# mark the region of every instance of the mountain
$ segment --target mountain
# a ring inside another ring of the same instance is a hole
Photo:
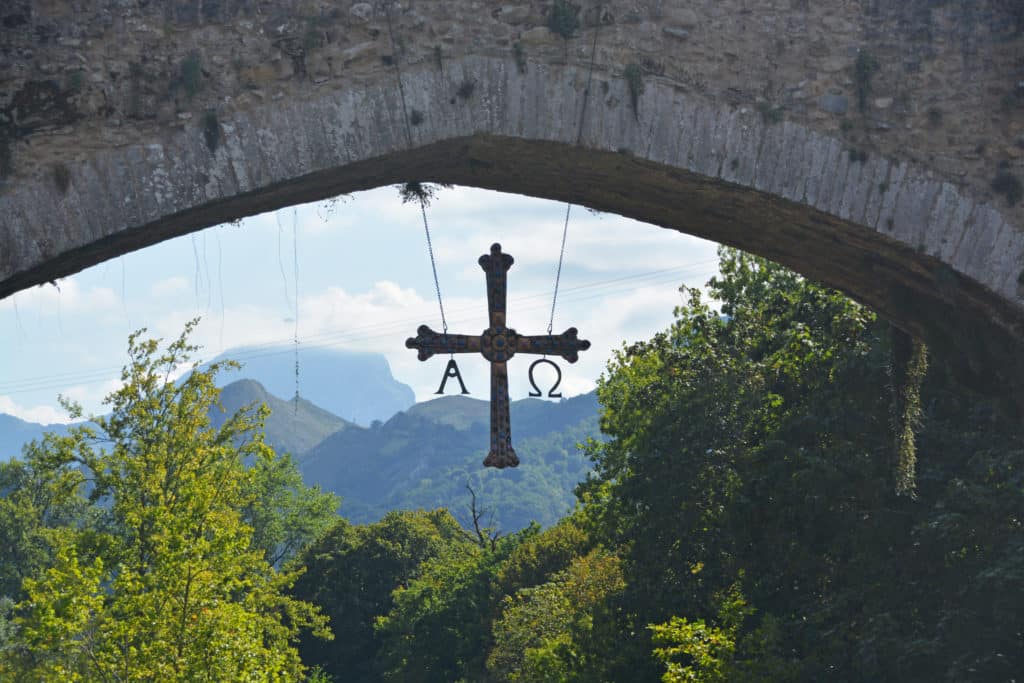
[[[220,426],[228,417],[247,405],[255,403],[265,403],[271,411],[265,422],[265,441],[279,453],[291,453],[297,457],[313,447],[335,432],[350,428],[352,424],[300,397],[297,411],[295,400],[286,401],[271,394],[258,382],[246,379],[233,382],[222,389],[220,400],[223,410],[211,410],[211,420],[215,426]]]
[[[489,444],[489,403],[464,396],[447,396],[414,405],[387,420],[364,427],[349,422],[303,398],[289,401],[278,397],[258,381],[243,378],[223,386],[220,409],[210,411],[215,426],[242,407],[257,402],[266,403],[271,411],[265,423],[265,439],[275,450],[294,454],[307,485],[317,484],[342,496],[341,514],[354,523],[374,522],[390,510],[447,507],[462,521],[468,521],[469,484],[475,492],[488,524],[506,533],[522,528],[535,520],[546,526],[553,523],[574,506],[573,488],[591,470],[589,460],[577,450],[576,443],[599,437],[597,400],[593,393],[554,403],[532,398],[511,404],[514,444],[522,462],[520,467],[501,471],[481,466]],[[66,425],[38,425],[0,414],[0,461],[20,454],[22,445],[50,430],[66,432]]]
[[[212,424],[219,427],[226,418],[245,406],[255,403],[265,403],[271,411],[265,422],[265,441],[280,453],[288,452],[298,457],[333,433],[355,426],[300,397],[298,411],[293,400],[287,401],[270,394],[260,383],[253,380],[238,380],[222,388],[220,399],[223,410],[214,408],[210,412]],[[42,438],[44,432],[67,433],[68,425],[44,425],[27,422],[5,414],[0,414],[0,462],[19,456],[23,445]]]
[[[299,395],[327,411],[356,424],[369,425],[375,420],[385,420],[415,404],[415,395],[411,388],[395,379],[384,356],[376,353],[347,351],[339,349],[299,348]],[[256,380],[272,395],[282,397],[294,395],[296,385],[294,351],[290,346],[270,347],[241,347],[229,350],[213,360],[238,360],[244,365],[240,370],[224,372],[219,380],[222,386],[242,378]]]
[[[59,434],[67,434],[68,425],[56,424],[46,425],[28,422],[6,414],[0,414],[0,462],[5,462],[21,455],[22,447],[33,440],[40,440],[45,432],[55,432]]]
[[[522,462],[518,468],[502,470],[481,467],[489,442],[489,403],[462,396],[443,397],[417,405],[372,428],[354,427],[331,435],[299,459],[299,465],[307,484],[317,484],[342,496],[341,514],[356,524],[378,520],[387,510],[449,507],[456,516],[465,519],[469,498],[467,483],[473,487],[479,503],[488,510],[493,526],[507,532],[522,528],[534,520],[546,525],[554,522],[574,506],[573,488],[590,470],[590,462],[576,448],[576,443],[598,437],[598,404],[593,393],[555,403],[532,399],[513,402],[511,409],[514,444]]]

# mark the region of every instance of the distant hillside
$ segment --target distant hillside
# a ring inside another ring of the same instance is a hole
[[[576,450],[576,443],[598,437],[598,404],[593,393],[555,403],[530,398],[512,403],[513,441],[522,462],[519,468],[499,471],[481,466],[489,443],[489,403],[464,396],[443,397],[415,405],[385,422],[366,428],[351,423],[301,397],[297,413],[294,402],[281,399],[258,382],[244,378],[222,388],[221,403],[224,410],[211,410],[211,418],[216,426],[241,407],[256,402],[266,403],[272,412],[265,422],[266,441],[278,451],[295,455],[307,484],[317,484],[342,496],[341,514],[355,523],[375,522],[389,510],[446,507],[464,521],[470,495],[465,487],[470,482],[482,506],[491,512],[490,523],[508,533],[535,521],[548,526],[574,506],[573,488],[589,472],[590,462]],[[65,425],[43,426],[0,414],[0,461],[19,455],[22,445],[50,430],[66,432]]]
[[[267,404],[271,411],[265,423],[265,441],[278,452],[288,452],[298,457],[333,433],[349,428],[354,425],[305,400],[300,398],[298,412],[293,401],[286,401],[271,394],[258,382],[251,380],[238,380],[222,388],[221,396],[222,411],[215,408],[209,413],[214,426],[220,426],[226,418],[247,405],[258,402]],[[27,422],[5,414],[0,414],[0,461],[6,461],[21,454],[22,447],[31,441],[41,439],[45,432],[67,433],[68,426],[60,424],[44,425]]]
[[[398,412],[407,409],[415,403],[415,395],[411,388],[395,379],[384,356],[376,353],[347,351],[339,349],[300,348],[299,355],[300,371],[299,383],[300,396],[327,411],[348,421],[368,426],[375,420],[386,420]],[[286,346],[271,347],[244,347],[228,350],[213,360],[237,360],[244,364],[241,370],[225,373],[219,378],[222,386],[240,379],[251,379],[260,383],[271,395],[290,398],[295,392],[295,371],[293,350]]]
[[[489,441],[489,403],[462,396],[443,397],[417,405],[374,428],[352,428],[332,435],[300,458],[300,468],[308,485],[315,483],[342,496],[341,514],[356,523],[374,521],[391,509],[450,507],[455,515],[464,517],[469,495],[465,487],[468,481],[477,493],[478,499],[492,513],[494,524],[506,532],[521,528],[533,520],[546,524],[554,522],[574,505],[573,489],[590,469],[590,463],[574,446],[589,437],[598,437],[598,407],[594,393],[556,403],[530,399],[512,403],[513,442],[522,461],[519,468],[499,471],[481,466]]]
[[[271,411],[265,423],[265,441],[279,453],[290,453],[298,457],[333,433],[352,427],[352,424],[300,397],[297,411],[294,400],[286,401],[271,394],[258,382],[246,379],[233,382],[222,389],[221,404],[224,410],[211,410],[211,421],[218,427],[226,418],[245,406],[255,403],[265,403]]]
[[[54,432],[61,434],[67,434],[67,425],[60,424],[46,425],[28,422],[6,414],[0,414],[0,462],[5,462],[21,455],[22,446],[34,440],[40,440],[45,432]]]

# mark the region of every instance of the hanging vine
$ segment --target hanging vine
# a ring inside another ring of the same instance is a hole
[[[921,421],[921,387],[927,372],[928,362],[926,345],[921,341],[892,326],[891,331],[891,360],[889,369],[893,402],[892,415],[895,461],[894,474],[896,494],[916,498],[916,434]]]

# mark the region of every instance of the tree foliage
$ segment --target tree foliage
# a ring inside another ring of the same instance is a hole
[[[193,680],[295,679],[303,669],[293,646],[301,628],[318,630],[329,615],[336,642],[328,647],[310,635],[301,641],[302,658],[316,671],[311,680],[443,682],[736,681],[1012,680],[1024,666],[1024,525],[1024,440],[1017,421],[956,383],[943,357],[933,356],[850,299],[764,260],[723,248],[720,272],[703,293],[687,288],[671,328],[616,354],[598,388],[605,440],[585,443],[594,474],[577,489],[578,504],[572,514],[544,530],[536,523],[506,537],[489,530],[475,493],[493,507],[495,487],[470,486],[474,501],[466,529],[446,510],[388,513],[378,523],[356,526],[343,519],[321,533],[335,501],[300,486],[292,460],[275,457],[258,436],[259,409],[246,410],[213,429],[204,409],[216,396],[210,376],[198,372],[176,387],[165,378],[188,348],[182,339],[158,357],[154,343],[133,341],[124,388],[111,396],[111,416],[28,448],[25,460],[0,468],[0,536],[14,559],[0,558],[0,585],[20,602],[14,610],[0,598],[0,676],[17,672],[20,680]],[[461,487],[468,477],[450,477],[449,487]]]
[[[515,542],[514,536],[499,539],[494,550],[468,542],[451,546],[445,553],[425,562],[416,578],[396,588],[392,595],[393,605],[388,613],[377,618],[375,628],[382,642],[381,656],[386,679],[420,683],[433,683],[480,680],[490,642],[490,624],[498,597],[492,589],[492,581],[498,567]]]
[[[247,478],[246,504],[243,510],[243,521],[253,528],[253,545],[263,551],[266,562],[277,567],[294,557],[299,551],[321,535],[335,521],[340,499],[334,494],[321,491],[319,486],[306,487],[292,455],[286,453],[268,457],[257,457]]]
[[[0,556],[0,597],[7,596],[17,601],[23,598],[22,583],[25,578],[35,576],[47,566],[53,554],[54,528],[87,524],[99,516],[98,511],[92,509],[80,490],[82,481],[78,472],[66,469],[57,471],[47,468],[37,468],[30,462],[14,460],[6,463],[0,463],[0,546],[5,550]],[[40,446],[33,442],[26,449],[30,459]]]
[[[567,568],[551,575],[550,580],[538,586],[524,588],[503,598],[501,615],[493,622],[494,644],[487,660],[487,667],[497,680],[551,682],[587,680],[588,658],[599,655],[590,645],[594,613],[604,607],[612,596],[621,591],[625,586],[619,559],[601,550],[594,550],[586,555],[573,559]]]
[[[105,399],[111,413],[72,429],[67,436],[50,435],[27,452],[27,466],[76,491],[85,491],[102,513],[101,523],[53,527],[50,538],[55,554],[45,571],[23,581],[25,597],[17,606],[17,643],[0,669],[25,681],[177,681],[298,679],[304,670],[293,644],[300,630],[309,628],[324,634],[325,619],[314,606],[285,595],[298,573],[275,571],[265,559],[265,550],[254,544],[253,528],[244,522],[244,511],[257,501],[259,463],[273,464],[276,455],[261,441],[259,408],[238,412],[216,429],[210,426],[209,409],[218,399],[213,377],[220,367],[194,371],[181,383],[171,381],[172,374],[195,349],[186,342],[192,326],[162,352],[157,341],[131,336],[121,387]]]
[[[297,598],[318,604],[330,619],[334,640],[330,644],[309,636],[302,638],[300,650],[305,662],[318,665],[339,680],[358,682],[379,680],[384,666],[379,659],[381,641],[374,631],[374,618],[390,613],[393,604],[391,592],[418,576],[423,564],[448,552],[449,548],[468,544],[458,522],[445,510],[430,511],[397,511],[389,513],[377,523],[355,527],[341,519],[331,530],[303,551],[296,561],[308,569],[296,582],[293,593]]]
[[[1021,664],[1021,616],[1000,608],[996,590],[1019,602],[1022,552],[1024,500],[1020,482],[1021,438],[1016,424],[995,415],[990,402],[955,385],[937,358],[920,394],[917,501],[896,495],[898,449],[908,444],[907,420],[894,421],[888,374],[891,352],[888,325],[849,299],[762,259],[723,249],[720,275],[709,283],[708,297],[721,303],[716,311],[693,289],[670,330],[620,352],[599,388],[609,442],[590,446],[597,473],[580,491],[599,540],[623,550],[626,583],[618,632],[656,633],[662,641],[624,639],[609,663],[610,679],[653,680],[666,671],[653,666],[650,652],[667,637],[690,648],[691,659],[679,661],[680,670],[699,666],[698,643],[731,640],[734,653],[714,656],[724,662],[753,661],[773,672],[787,671],[799,680],[821,680],[841,671],[844,680],[999,680]],[[742,576],[738,588],[755,613],[734,630],[718,622],[721,597]],[[754,651],[751,635],[767,628],[776,634],[772,651]]]

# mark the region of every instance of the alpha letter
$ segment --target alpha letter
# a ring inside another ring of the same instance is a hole
[[[436,394],[444,394],[445,387],[448,379],[453,378],[457,379],[460,385],[462,394],[468,394],[470,393],[466,388],[455,360],[452,357],[449,361],[446,367],[443,379]]]

